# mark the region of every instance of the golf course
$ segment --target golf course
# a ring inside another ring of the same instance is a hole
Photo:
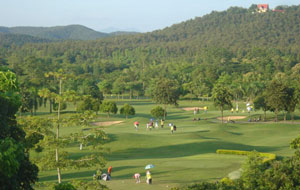
[[[108,167],[112,166],[111,180],[100,182],[114,190],[128,189],[132,190],[149,189],[161,190],[179,187],[203,181],[216,181],[228,176],[232,172],[239,170],[248,156],[216,154],[216,149],[221,149],[264,152],[276,154],[278,160],[293,155],[293,150],[289,148],[289,144],[293,138],[297,137],[300,132],[298,112],[295,113],[295,122],[273,122],[274,113],[267,112],[268,121],[248,122],[248,118],[256,118],[263,117],[263,111],[242,112],[246,106],[246,102],[239,102],[240,112],[231,113],[229,109],[224,111],[224,124],[220,121],[221,112],[209,101],[179,101],[179,106],[168,106],[164,128],[160,127],[160,119],[158,118],[159,127],[147,130],[146,125],[152,117],[149,111],[158,105],[149,100],[115,100],[119,108],[127,103],[134,107],[136,115],[126,118],[121,114],[112,115],[108,118],[106,114],[98,113],[97,119],[91,127],[100,128],[110,137],[105,144],[107,164],[104,170],[106,172]],[[97,172],[95,168],[84,168],[79,170],[73,169],[62,172],[62,180],[65,182],[79,179],[84,180],[93,180],[93,174]],[[39,183],[57,182],[57,170],[39,171]],[[153,178],[153,185],[148,185],[145,180],[145,167],[148,163],[156,166],[150,170]],[[84,149],[80,150],[77,144],[67,149],[73,158],[88,152]],[[64,135],[81,131],[82,127],[61,127],[61,134]],[[193,109],[185,108],[201,107],[208,106],[207,114],[202,109],[194,116]],[[141,183],[136,183],[132,176],[136,173],[141,173]],[[174,123],[178,129],[172,134],[167,123]],[[47,108],[38,110],[38,114],[47,116]],[[134,129],[134,125],[137,120],[139,123],[138,131]],[[68,107],[64,114],[70,114],[72,107]],[[43,156],[36,153],[32,153],[33,156]],[[283,121],[283,116],[279,114],[279,119]],[[234,122],[226,122],[233,119]],[[86,134],[90,133],[85,129]]]

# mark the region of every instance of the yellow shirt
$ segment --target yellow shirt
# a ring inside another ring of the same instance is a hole
[[[151,179],[152,177],[150,173],[147,173],[146,177],[148,178],[146,179]]]

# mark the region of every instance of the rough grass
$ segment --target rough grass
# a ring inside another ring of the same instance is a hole
[[[210,102],[193,102],[187,101],[179,102],[179,107],[169,106],[167,120],[163,129],[155,129],[151,131],[146,131],[146,124],[151,117],[149,113],[152,108],[157,106],[150,101],[127,101],[118,101],[119,107],[125,103],[130,103],[136,110],[136,115],[126,120],[125,117],[118,114],[108,119],[105,114],[100,114],[98,121],[117,121],[121,120],[125,121],[122,123],[104,127],[105,132],[109,135],[110,141],[104,146],[110,149],[111,153],[105,155],[108,161],[107,166],[112,166],[112,180],[104,183],[113,190],[132,189],[130,190],[151,189],[159,190],[202,181],[213,181],[225,177],[230,173],[239,169],[246,158],[244,156],[230,155],[219,155],[215,153],[217,149],[229,149],[250,151],[255,150],[261,152],[274,153],[280,157],[289,156],[294,152],[289,149],[289,142],[299,134],[300,130],[300,126],[296,124],[270,123],[245,123],[222,124],[216,118],[220,116],[220,112],[214,108]],[[63,181],[78,179],[92,180],[92,176],[96,168],[87,168],[79,170],[69,170],[61,172]],[[183,111],[180,107],[191,107],[194,106],[208,106],[208,113],[201,112],[196,116],[202,119],[199,121],[193,121],[194,116],[192,111]],[[148,164],[154,164],[156,168],[152,169],[153,181],[153,185],[150,186],[144,183],[145,172],[144,167]],[[56,171],[40,171],[40,182],[56,182]],[[88,152],[83,151],[79,151],[79,147],[75,145],[68,150],[72,152],[72,158]],[[135,172],[142,173],[142,183],[137,185],[132,177]],[[62,129],[62,134],[66,134],[82,129],[79,127],[70,127]],[[177,130],[173,135],[170,130],[166,125],[170,122],[175,123]],[[226,116],[242,115],[249,117],[248,113],[235,113],[233,114],[229,111],[224,111]],[[139,120],[140,126],[138,131],[135,130],[133,123]],[[256,115],[263,114],[262,112],[250,113]],[[273,113],[268,113],[268,118],[273,117]],[[46,110],[42,112],[46,115]]]

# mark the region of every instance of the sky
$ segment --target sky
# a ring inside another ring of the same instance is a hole
[[[213,11],[222,11],[234,6],[248,8],[253,4],[257,4],[264,3],[269,4],[271,8],[281,5],[300,5],[300,0],[211,0],[0,0],[0,26],[5,26],[9,27],[16,26],[57,26],[75,24],[83,25],[98,31],[109,32],[117,30],[129,31],[148,32],[170,26],[177,23],[205,15]]]

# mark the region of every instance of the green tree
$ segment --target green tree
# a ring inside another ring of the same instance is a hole
[[[53,92],[52,91],[51,93],[49,89],[43,89],[39,91],[39,95],[44,98],[53,99],[54,99],[55,103],[58,104],[57,115],[56,125],[55,150],[55,159],[56,163],[55,164],[57,167],[58,183],[61,183],[61,168],[63,164],[60,162],[62,162],[59,155],[60,128],[63,122],[61,118],[61,114],[62,106],[63,104],[76,98],[75,93],[70,91],[66,92],[63,92],[63,87],[62,89],[63,81],[68,78],[68,74],[67,76],[61,69],[57,72],[50,72],[45,74],[46,77],[54,77],[58,82],[59,89],[59,93],[57,94]]]
[[[27,190],[31,190],[33,189],[32,185],[37,181],[38,169],[36,165],[32,164],[29,160],[29,153],[25,153],[25,132],[17,125],[16,118],[16,113],[21,105],[20,98],[18,94],[18,85],[15,74],[9,71],[6,72],[0,71],[0,129],[0,186],[2,189]]]
[[[132,108],[132,106],[128,104],[124,104],[124,105],[120,110],[120,114],[122,114],[126,116],[126,120],[128,117],[128,115],[135,115],[135,110],[133,106]]]
[[[93,96],[87,95],[83,96],[81,98],[82,101],[77,105],[77,110],[82,112],[90,110],[95,111],[97,113],[99,111],[100,107],[100,103],[102,103],[97,99],[91,97]]]
[[[54,186],[54,190],[76,190],[76,189],[72,184],[68,183],[62,183],[58,184]]]
[[[267,96],[266,102],[269,107],[275,112],[275,120],[278,121],[278,115],[279,111],[281,111],[285,109],[285,106],[288,99],[288,93],[287,95],[288,88],[284,83],[278,80],[274,79],[269,85],[266,90],[266,98]]]
[[[232,100],[233,96],[232,95],[226,87],[216,84],[218,85],[214,86],[212,93],[212,98],[215,106],[220,108],[221,112],[222,120],[222,124],[223,122],[223,113],[225,106],[232,107]]]
[[[107,113],[108,114],[108,118],[110,117],[110,113],[116,114],[118,110],[116,103],[113,101],[103,101],[101,105],[100,106],[100,111],[104,113]]]
[[[154,88],[151,94],[154,101],[159,104],[163,104],[164,106],[164,120],[166,117],[166,113],[167,105],[178,105],[177,100],[178,102],[179,96],[179,88],[178,83],[174,80],[169,79],[165,78],[161,78],[154,84]]]
[[[165,110],[161,107],[159,106],[157,106],[150,111],[150,112],[152,116],[156,118],[160,118],[164,117],[164,114],[167,114]]]
[[[254,108],[258,110],[261,109],[264,111],[264,121],[266,121],[266,113],[270,108],[267,104],[266,100],[267,98],[265,94],[263,94],[258,96],[257,96],[254,101]]]
[[[267,168],[267,165],[263,162],[263,158],[259,156],[259,154],[255,151],[249,155],[247,160],[244,164],[242,168],[243,168],[242,176],[241,177],[243,189],[247,190],[260,189],[261,187],[262,182],[264,174],[264,172]]]

